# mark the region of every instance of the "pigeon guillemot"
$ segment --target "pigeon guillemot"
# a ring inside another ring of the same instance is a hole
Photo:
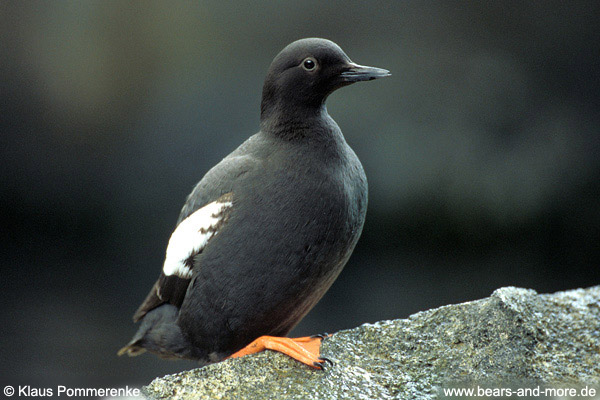
[[[162,272],[145,300],[134,315],[134,322],[141,321],[139,329],[131,341],[118,352],[134,356],[147,350],[162,357],[192,359],[205,364],[269,349],[282,352],[312,367],[322,368],[325,360],[319,355],[320,336],[291,339],[284,337],[324,295],[350,257],[362,230],[367,206],[367,181],[360,161],[346,142],[339,127],[326,111],[325,100],[334,90],[358,81],[372,80],[390,75],[387,70],[354,64],[337,44],[325,39],[310,38],[292,42],[276,56],[270,67],[263,87],[260,130],[214,167],[210,169],[188,197],[169,242]]]

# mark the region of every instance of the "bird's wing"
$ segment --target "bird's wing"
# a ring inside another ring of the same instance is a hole
[[[188,197],[180,213],[176,228],[170,238],[166,253],[164,265],[159,278],[144,301],[133,316],[134,323],[138,321],[149,311],[167,302],[180,308],[183,301],[192,277],[194,258],[203,251],[211,239],[227,221],[232,208],[235,183],[250,170],[257,167],[258,163],[252,151],[257,142],[255,134],[206,173]]]
[[[201,253],[213,237],[218,234],[221,228],[228,220],[233,204],[233,192],[228,192],[217,199],[201,207],[190,213],[178,224],[171,236],[167,247],[165,261],[159,278],[142,304],[133,316],[134,322],[139,321],[146,313],[164,303],[170,303],[180,308],[192,277],[195,257]]]

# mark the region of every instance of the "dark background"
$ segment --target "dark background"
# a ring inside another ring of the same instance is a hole
[[[116,358],[116,352],[136,332],[130,318],[159,274],[167,242],[186,195],[207,170],[258,129],[261,83],[272,58],[289,42],[307,36],[327,37],[338,43],[355,62],[390,69],[392,77],[343,89],[330,96],[328,109],[363,162],[370,183],[370,203],[364,234],[345,270],[323,300],[292,334],[331,332],[382,319],[403,318],[420,310],[485,297],[498,287],[512,285],[550,292],[599,284],[600,202],[600,2],[443,2],[401,1],[352,3],[344,1],[251,2],[247,4],[223,2],[5,2],[0,2],[0,259],[1,265],[0,376],[5,384],[107,386],[146,384],[156,376],[192,367],[193,363],[163,361],[153,356]]]

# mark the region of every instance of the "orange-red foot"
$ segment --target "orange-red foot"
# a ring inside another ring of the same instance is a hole
[[[313,337],[292,338],[269,336],[261,336],[242,349],[227,358],[236,358],[266,350],[274,350],[285,354],[296,360],[316,369],[323,369],[326,362],[333,363],[328,359],[320,357],[320,346],[322,341],[325,336],[320,335]]]

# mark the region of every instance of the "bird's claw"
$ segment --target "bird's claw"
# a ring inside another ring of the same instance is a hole
[[[322,363],[329,363],[330,366],[333,366],[334,364],[335,363],[331,360],[327,358],[323,357],[319,357],[319,359],[320,359]]]
[[[330,366],[333,366],[335,364],[330,359],[323,357],[319,357],[319,362],[314,362],[313,365],[323,370],[327,369],[325,367],[328,362]]]
[[[323,340],[331,335],[326,332],[325,333],[312,335],[311,338],[321,338],[319,339]]]

